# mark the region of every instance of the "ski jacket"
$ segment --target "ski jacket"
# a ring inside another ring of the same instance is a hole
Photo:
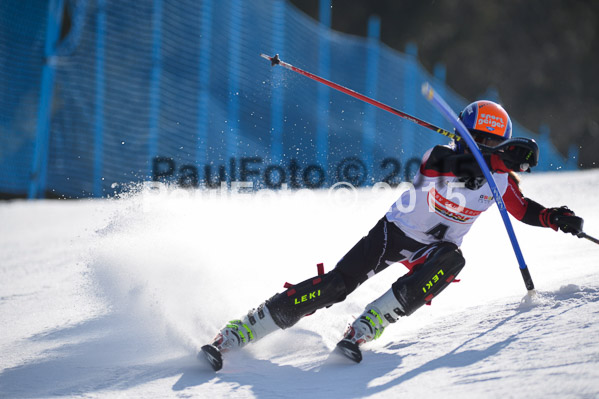
[[[389,221],[394,223],[409,237],[420,242],[427,244],[439,241],[448,241],[460,246],[465,235],[478,217],[494,203],[492,192],[477,162],[472,154],[458,154],[450,146],[436,146],[426,152],[414,180],[414,185],[404,192],[388,211],[386,216]],[[521,193],[516,176],[492,171],[494,179],[505,203],[507,210],[517,219],[531,225],[548,227],[544,215],[545,208]],[[491,164],[489,155],[484,155],[487,165]]]

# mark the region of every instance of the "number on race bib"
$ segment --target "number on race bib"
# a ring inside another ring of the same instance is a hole
[[[442,223],[440,223],[435,226],[426,232],[426,234],[432,236],[436,239],[439,240],[443,240],[449,228],[450,227]]]

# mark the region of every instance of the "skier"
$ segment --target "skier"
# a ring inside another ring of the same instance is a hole
[[[361,284],[393,263],[402,262],[410,271],[393,283],[388,291],[367,306],[364,311],[348,328],[337,347],[344,355],[357,362],[362,360],[360,345],[378,338],[389,324],[395,323],[401,316],[408,316],[435,297],[454,280],[466,263],[459,248],[463,238],[479,215],[494,203],[491,191],[475,158],[460,140],[454,140],[451,145],[434,147],[426,152],[414,181],[416,189],[404,192],[372,229],[340,260],[334,269],[324,275],[320,269],[318,275],[290,287],[286,291],[276,294],[238,320],[231,321],[220,330],[212,344],[203,346],[200,355],[204,355],[216,371],[222,368],[222,353],[251,343],[278,329],[285,329],[294,325],[303,317],[342,301]],[[488,101],[477,101],[464,108],[459,117],[480,147],[508,210],[515,218],[527,224],[560,230],[566,233],[578,234],[582,232],[583,220],[566,207],[546,208],[523,195],[518,187],[519,180],[515,172],[522,172],[537,165],[539,149],[533,139],[511,139],[512,125],[507,112],[498,104]]]

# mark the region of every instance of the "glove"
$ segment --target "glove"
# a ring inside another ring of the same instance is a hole
[[[530,169],[538,164],[539,149],[535,141],[531,139],[521,138],[513,138],[506,141],[498,146],[493,148],[493,152],[491,156],[491,169],[505,173],[512,171],[522,172],[526,171],[530,172]]]
[[[565,206],[557,208],[548,208],[542,211],[540,216],[542,226],[549,227],[556,231],[559,229],[563,232],[577,235],[583,232],[583,224],[584,222],[582,218],[575,216],[574,212]]]

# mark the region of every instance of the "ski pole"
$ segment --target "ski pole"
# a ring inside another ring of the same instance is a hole
[[[580,233],[576,236],[580,238],[585,238],[592,242],[596,244],[599,244],[599,239],[597,239],[583,232]]]
[[[293,71],[311,79],[324,84],[334,89],[358,99],[413,122],[457,141],[461,140],[460,136],[452,132],[443,129],[399,110],[383,103],[366,96],[351,89],[345,87],[326,79],[282,61],[277,53],[274,57],[269,56],[265,54],[261,54],[261,57],[270,61],[272,66],[279,65],[289,70]]]
[[[496,183],[476,143],[464,125],[458,118],[450,107],[439,94],[435,92],[429,84],[425,83],[422,87],[422,93],[443,115],[449,121],[455,126],[461,136],[465,141],[479,165],[490,187],[494,199],[500,212],[518,262],[525,285],[530,294],[534,292],[534,283],[524,259],[503,200]]]

